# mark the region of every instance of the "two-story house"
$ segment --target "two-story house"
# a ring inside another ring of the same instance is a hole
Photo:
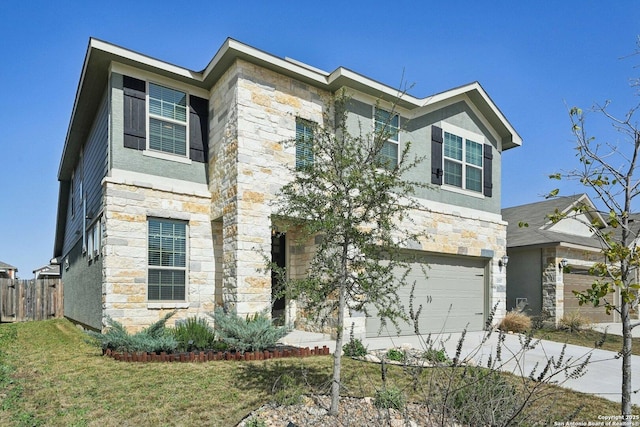
[[[9,264],[0,261],[0,278],[16,279],[16,274],[18,270],[17,268]]]
[[[501,259],[506,254],[506,225],[500,214],[501,152],[521,145],[521,138],[479,84],[473,83],[423,98],[405,95],[397,102],[396,116],[389,113],[399,91],[342,67],[328,73],[290,59],[280,58],[228,38],[203,71],[193,71],[95,39],[90,39],[59,169],[60,189],[54,255],[60,264],[65,291],[65,316],[85,326],[101,330],[106,315],[136,330],[160,318],[166,310],[178,310],[177,318],[205,314],[221,303],[232,303],[241,315],[267,310],[300,327],[306,326],[297,301],[271,300],[275,281],[265,269],[264,253],[286,268],[289,275],[304,274],[314,243],[301,244],[293,229],[282,234],[271,202],[281,185],[289,180],[296,161],[309,161],[303,146],[282,143],[309,135],[312,123],[323,124],[323,113],[331,96],[344,88],[351,97],[349,118],[367,131],[376,128],[376,118],[384,117],[404,132],[393,132],[384,152],[393,162],[408,140],[417,154],[428,159],[410,178],[431,184],[416,195],[423,208],[412,212],[414,222],[428,232],[429,238],[406,250],[413,263],[412,278],[416,283],[416,303],[423,305],[422,331],[482,329],[490,308],[498,302],[498,318],[504,311],[506,281]],[[377,334],[378,320],[353,313],[347,324],[355,323],[360,333]],[[402,333],[414,333],[407,324]]]

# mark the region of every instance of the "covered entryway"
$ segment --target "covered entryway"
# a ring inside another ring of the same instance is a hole
[[[486,319],[488,302],[487,297],[487,259],[469,257],[447,256],[418,253],[408,255],[411,267],[407,280],[408,286],[399,290],[400,301],[408,314],[411,289],[411,284],[415,283],[413,307],[416,311],[421,304],[422,310],[419,320],[419,330],[421,334],[441,332],[461,332],[466,326],[469,331],[483,330]],[[371,317],[367,318],[366,331],[367,337],[377,337],[380,326],[380,319],[370,312]],[[415,335],[414,325],[400,321],[400,335]],[[382,330],[382,334],[396,334],[395,327],[388,322],[387,330]],[[399,270],[398,275],[403,274]]]
[[[578,299],[573,293],[574,290],[579,291],[583,291],[591,287],[597,278],[589,274],[587,270],[572,270],[571,273],[564,273],[563,277],[564,285],[564,312],[565,316],[571,313],[579,312],[581,316],[587,318],[590,322],[597,323],[606,323],[615,322],[613,314],[607,315],[603,306],[594,307],[592,304],[579,305]],[[607,298],[615,299],[615,295],[611,295]]]
[[[285,297],[282,293],[283,289],[284,291],[282,278],[274,271],[272,271],[271,278],[271,293],[272,301],[271,314],[275,325],[285,325],[285,312],[286,304]],[[286,238],[284,233],[278,233],[272,237],[272,263],[283,271],[286,266],[286,255],[285,248]]]

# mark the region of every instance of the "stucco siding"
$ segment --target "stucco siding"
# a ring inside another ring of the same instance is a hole
[[[194,162],[185,157],[183,162],[154,157],[145,154],[144,150],[137,150],[124,147],[123,135],[124,131],[123,76],[117,73],[112,73],[111,77],[112,117],[111,123],[112,127],[111,133],[113,137],[111,146],[112,160],[111,164],[112,168],[133,171],[140,173],[203,184],[207,183],[206,163]],[[137,78],[141,76],[132,76]]]
[[[416,157],[424,159],[418,167],[406,174],[406,179],[426,184],[425,188],[419,188],[416,192],[416,196],[423,199],[499,214],[501,209],[501,146],[492,134],[465,101],[459,101],[452,104],[425,114],[410,112],[399,111],[400,115],[399,153],[403,150],[407,143],[411,143],[410,158]],[[440,127],[444,124],[449,124],[481,136],[483,140],[475,142],[491,145],[493,154],[492,171],[493,192],[492,196],[488,197],[470,192],[459,191],[442,186],[435,186],[431,184],[431,127],[435,125]],[[360,128],[365,136],[373,130],[373,109],[375,102],[368,103],[357,99],[351,99],[348,105],[349,113],[347,125],[352,132],[360,132]]]
[[[62,279],[64,287],[64,313],[65,317],[97,330],[102,329],[102,256],[88,263],[86,256],[82,252],[82,245],[79,239],[76,244],[66,256],[69,262],[69,268],[62,267]]]
[[[541,284],[542,270],[541,249],[529,249],[520,251],[509,251],[509,262],[507,266],[507,278],[509,285],[507,289],[507,310],[513,309],[516,305],[516,298],[527,298],[526,313],[533,315],[540,315],[542,310],[542,291]]]

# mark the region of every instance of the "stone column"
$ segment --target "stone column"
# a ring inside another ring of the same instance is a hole
[[[544,249],[542,252],[542,269],[543,273],[542,282],[542,311],[548,315],[548,319],[557,324],[564,315],[564,309],[563,305],[564,295],[564,284],[562,278],[562,274],[559,270],[558,265],[558,260],[555,249]]]

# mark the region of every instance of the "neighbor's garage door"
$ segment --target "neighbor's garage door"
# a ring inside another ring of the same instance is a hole
[[[411,289],[411,284],[415,282],[414,299],[413,305],[416,310],[422,304],[422,310],[419,320],[419,329],[421,334],[442,332],[461,332],[466,326],[471,331],[482,330],[486,319],[485,307],[487,302],[485,274],[486,260],[468,257],[450,257],[434,255],[410,256],[411,270],[407,280],[408,286],[399,290],[400,301],[408,312]],[[368,337],[378,336],[381,320],[371,311],[366,328]],[[415,334],[413,325],[400,321],[400,335],[411,335]],[[396,333],[395,327],[387,321],[388,326],[381,334]]]
[[[564,273],[564,315],[577,311],[583,316],[587,318],[594,323],[605,323],[614,322],[613,315],[607,315],[603,306],[594,307],[593,304],[585,304],[580,306],[578,302],[578,298],[574,295],[572,291],[583,291],[590,287],[595,282],[596,277],[589,275],[587,271],[574,271],[571,273]],[[608,297],[612,298],[613,294]]]

